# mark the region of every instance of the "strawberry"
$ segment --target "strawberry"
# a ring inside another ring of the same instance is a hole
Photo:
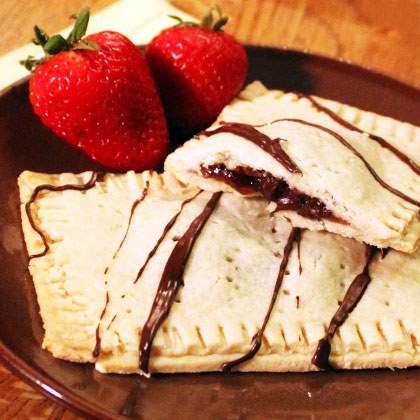
[[[169,122],[174,126],[188,132],[195,132],[206,127],[215,120],[223,108],[234,98],[241,88],[245,78],[247,67],[247,57],[244,48],[231,36],[220,30],[228,19],[221,14],[220,8],[214,7],[206,16],[200,25],[189,22],[184,22],[177,18],[179,22],[176,26],[164,30],[154,38],[146,48],[145,55],[160,95]],[[218,20],[213,24],[213,9],[218,12]]]
[[[57,35],[49,37],[39,28],[35,27],[35,43],[42,46],[47,55],[39,60],[29,57],[22,64],[34,72],[29,84],[29,96],[35,112],[46,126],[50,128],[60,137],[83,152],[93,160],[109,169],[118,171],[154,169],[163,163],[168,147],[168,137],[165,116],[152,78],[143,55],[137,47],[123,35],[110,31],[100,32],[82,39],[85,33],[89,16],[88,9],[83,9],[76,17],[75,26],[67,39]]]

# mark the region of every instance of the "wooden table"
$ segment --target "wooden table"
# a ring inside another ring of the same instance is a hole
[[[416,0],[390,0],[384,1],[370,0],[217,0],[231,19],[226,31],[235,35],[241,42],[285,47],[318,53],[352,62],[385,74],[404,82],[420,88],[420,13],[420,2]],[[0,55],[28,42],[32,36],[32,27],[35,22],[50,33],[69,25],[68,15],[88,3],[93,13],[110,4],[114,0],[68,0],[64,2],[57,0],[38,1],[32,0],[2,0],[0,4],[0,21],[2,25],[2,35],[0,39]],[[14,418],[61,419],[73,420],[79,417],[50,401],[20,380],[0,363],[0,419]],[[171,2],[191,14],[200,16],[214,0],[175,0]]]

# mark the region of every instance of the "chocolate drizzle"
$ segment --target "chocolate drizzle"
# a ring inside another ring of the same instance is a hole
[[[336,331],[344,322],[348,316],[358,304],[371,280],[369,273],[369,267],[378,250],[378,248],[366,245],[367,259],[362,273],[358,274],[349,287],[342,302],[331,320],[326,334],[319,342],[311,361],[314,365],[321,369],[333,369],[329,362],[329,358],[331,350],[331,341]]]
[[[167,224],[164,229],[160,237],[155,245],[148,255],[145,262],[139,270],[133,283],[136,284],[140,278],[146,268],[148,263],[154,255],[158,249],[161,243],[164,239],[169,231],[175,223],[182,211],[184,206],[196,198],[202,191],[200,191],[192,197],[182,202],[180,210],[175,214]],[[116,318],[117,314],[116,313],[106,328],[109,329]],[[124,299],[124,295],[120,297]]]
[[[112,258],[112,260],[114,260],[118,254],[122,247],[127,237],[131,224],[132,219],[135,211],[137,207],[145,198],[148,192],[149,184],[149,180],[148,182],[147,180],[146,185],[141,194],[140,198],[136,199],[133,204],[130,211],[130,214],[125,233],[119,245]],[[104,274],[107,274],[109,267],[106,267]]]
[[[324,113],[336,122],[349,130],[354,131],[359,133],[363,133],[367,134],[369,138],[375,141],[385,148],[392,152],[395,156],[408,166],[418,175],[420,175],[420,167],[411,159],[406,155],[389,143],[383,138],[373,134],[365,132],[356,126],[345,120],[338,115],[334,112],[321,104],[317,101],[311,96],[299,93],[295,93],[298,98],[305,98],[319,111]]]
[[[37,232],[41,239],[44,246],[44,250],[38,254],[34,254],[29,256],[30,259],[42,257],[46,255],[49,250],[49,245],[47,239],[45,235],[42,231],[36,224],[32,214],[31,207],[36,200],[40,192],[45,191],[59,192],[61,191],[68,190],[85,191],[90,189],[94,187],[96,183],[101,181],[105,175],[103,172],[92,172],[91,178],[84,184],[68,184],[57,186],[46,184],[38,185],[34,190],[30,198],[26,204],[25,202],[25,210],[30,224],[33,229]]]
[[[100,335],[100,326],[101,320],[102,320],[109,302],[109,295],[107,290],[106,295],[106,301],[103,309],[101,313],[100,318],[98,325],[96,329],[96,343],[94,348],[92,352],[92,356],[95,358],[99,357],[100,351],[101,338]]]
[[[299,274],[301,275],[303,270],[301,258],[301,248],[302,232],[303,231],[299,230],[296,235],[297,250],[297,254],[299,266]]]
[[[262,339],[265,329],[270,317],[280,289],[284,276],[285,272],[294,243],[300,240],[300,228],[292,228],[285,246],[282,260],[280,266],[276,282],[271,299],[270,304],[261,327],[253,336],[250,350],[244,355],[237,359],[223,363],[221,368],[222,372],[229,372],[235,366],[253,358],[258,351],[261,345]]]
[[[153,257],[157,250],[169,231],[175,223],[182,211],[184,206],[196,198],[202,191],[200,191],[192,197],[182,202],[180,209],[171,219],[167,224],[164,229],[160,237],[154,247],[149,253],[143,265],[138,272],[135,279],[133,284],[136,284],[140,278],[146,267],[151,258]]]
[[[390,192],[408,202],[419,207],[420,207],[420,202],[387,184],[376,172],[373,168],[357,150],[340,135],[334,131],[320,125],[313,123],[308,122],[303,120],[291,118],[287,118],[274,121],[275,122],[287,121],[309,126],[316,128],[325,132],[329,134],[339,141],[343,145],[348,149],[362,161],[368,170],[374,178],[379,184]]]
[[[240,123],[223,123],[223,125],[213,130],[208,130],[199,134],[209,137],[224,132],[228,132],[241,137],[255,144],[275,159],[287,169],[290,173],[301,173],[301,171],[293,161],[282,148],[280,143],[281,139],[272,139],[263,133],[257,130],[254,126]]]
[[[140,352],[139,361],[139,367],[141,372],[149,375],[149,362],[152,343],[157,330],[168,315],[172,304],[175,298],[180,285],[181,285],[183,273],[191,251],[196,240],[200,234],[204,226],[214,210],[222,194],[223,193],[219,192],[212,195],[202,211],[193,221],[187,230],[176,244],[165,266],[155,297],[149,316],[143,328],[141,335],[139,348]]]

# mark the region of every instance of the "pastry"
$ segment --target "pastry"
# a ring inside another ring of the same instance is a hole
[[[261,82],[255,81],[246,86],[240,94],[228,105],[224,109],[216,122],[229,121],[241,122],[255,125],[268,123],[280,118],[300,118],[303,114],[308,121],[320,124],[335,131],[347,133],[345,129],[360,130],[373,136],[375,141],[380,141],[379,137],[385,139],[387,143],[403,153],[411,160],[410,165],[418,174],[418,165],[420,165],[420,130],[414,125],[335,101],[322,98],[315,96],[266,88]]]
[[[209,191],[234,191],[246,195],[258,193],[273,202],[271,210],[291,221],[294,226],[314,230],[325,230],[382,248],[390,247],[408,253],[415,251],[420,243],[420,128],[334,102],[281,91],[269,91],[257,83],[246,88],[239,98],[225,108],[215,125],[200,134],[169,155],[165,163],[165,170],[174,174],[182,183],[196,186]],[[386,135],[386,140],[379,135]]]
[[[294,228],[285,218],[276,217],[267,210],[267,202],[263,197],[246,198],[236,194],[203,191],[182,185],[169,174],[157,175],[152,173],[116,175],[95,173],[50,175],[25,172],[19,177],[23,228],[45,331],[44,347],[57,357],[79,362],[94,362],[98,371],[124,373],[227,371],[305,371],[332,368],[352,369],[385,367],[396,368],[419,365],[420,321],[417,298],[420,293],[420,251],[407,254],[392,250],[381,253],[378,249],[337,235]]]
[[[172,196],[168,189],[172,179],[147,172],[139,176],[131,172],[123,176],[93,173],[49,175],[30,172],[25,172],[18,178],[22,205],[22,223],[25,240],[30,258],[29,268],[33,278],[45,331],[43,346],[55,356],[67,360],[85,362],[94,360],[92,349],[96,342],[96,331],[106,298],[107,292],[103,278],[105,271],[125,233],[133,204],[140,200],[147,184],[154,192],[165,195],[169,208]],[[171,189],[176,190],[179,183],[173,182]],[[189,190],[184,188],[183,192],[188,196]]]

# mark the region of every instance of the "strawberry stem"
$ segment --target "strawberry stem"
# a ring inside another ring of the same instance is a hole
[[[228,16],[223,16],[221,8],[218,4],[214,4],[216,5],[212,6],[203,18],[201,22],[201,26],[205,28],[211,29],[215,31],[220,31],[222,27],[226,24],[228,20]],[[214,17],[213,15],[215,11],[218,17],[216,21],[214,21]]]
[[[168,17],[177,21],[178,23],[173,26],[176,27],[180,27],[195,26],[199,26],[198,23],[190,21],[185,21],[181,18],[179,16],[173,15],[168,15]]]
[[[44,52],[48,54],[49,55],[54,55],[62,51],[68,50],[70,48],[70,44],[60,35],[52,35],[54,36],[50,37],[43,47]]]
[[[35,37],[34,36],[33,43],[36,45],[40,45],[42,48],[45,45],[49,38],[47,34],[41,29],[37,26],[35,25],[34,29]]]
[[[67,39],[67,40],[71,45],[75,44],[82,39],[86,32],[89,20],[89,9],[86,7],[79,11],[79,13],[71,16],[72,19],[75,19],[75,24]]]
[[[221,16],[214,24],[212,29],[215,31],[221,31],[223,26],[228,22],[228,17],[226,16]]]
[[[44,56],[38,59],[32,56],[28,56],[25,60],[20,60],[19,63],[23,65],[27,69],[33,73],[37,67],[48,60],[48,59],[62,51],[87,49],[90,50],[99,50],[99,46],[95,42],[88,40],[82,40],[82,39],[86,32],[89,20],[89,9],[86,7],[81,10],[76,14],[72,15],[70,18],[75,19],[74,27],[66,39],[62,36],[58,34],[50,37],[41,29],[37,26],[34,27],[34,36],[33,43],[42,47],[44,52]]]
[[[228,22],[228,17],[223,15],[220,7],[217,3],[216,5],[212,6],[209,10],[204,16],[199,24],[195,22],[185,21],[181,18],[177,16],[173,15],[168,15],[170,18],[175,19],[178,23],[173,27],[200,26],[204,28],[210,29],[216,31],[222,31],[222,27]],[[214,13],[215,11],[217,15],[217,19],[215,21]]]

